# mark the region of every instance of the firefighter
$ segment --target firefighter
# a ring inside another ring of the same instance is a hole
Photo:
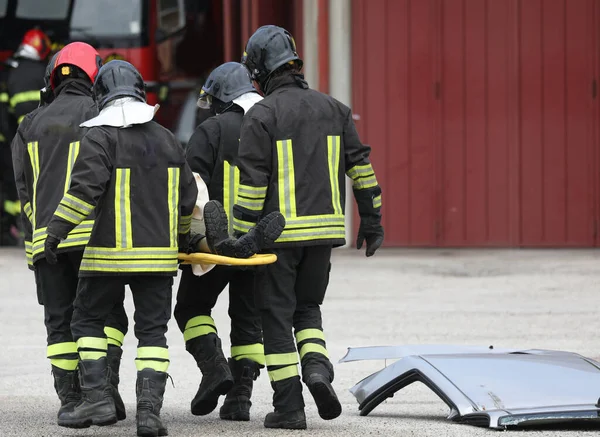
[[[313,396],[321,419],[328,420],[338,417],[342,409],[332,385],[334,377],[333,367],[328,358],[320,308],[329,280],[331,250],[345,244],[344,208],[345,200],[344,174],[351,177],[361,219],[357,242],[359,250],[366,239],[366,255],[371,257],[383,242],[383,229],[381,223],[381,191],[369,159],[370,148],[360,142],[353,122],[350,108],[331,97],[310,89],[300,72],[303,64],[297,53],[293,36],[283,28],[269,25],[258,29],[249,39],[242,60],[266,97],[249,110],[242,122],[238,161],[240,180],[237,201],[234,207],[234,226],[237,232],[244,232],[263,215],[272,211],[280,211],[286,219],[286,228],[272,247],[279,260],[256,271],[256,303],[261,313],[267,370],[272,384],[274,411],[266,416],[264,424],[267,428],[305,429],[306,422],[296,346],[299,354],[303,381]]]
[[[83,255],[71,329],[78,348],[82,399],[73,410],[60,414],[58,424],[67,427],[88,427],[92,425],[107,425],[117,422],[115,406],[110,387],[107,360],[107,339],[103,331],[103,325],[115,302],[123,302],[123,289],[127,283],[132,291],[135,307],[135,332],[138,342],[136,363],[137,431],[140,436],[168,435],[160,417],[169,364],[169,354],[165,335],[171,315],[171,291],[178,264],[178,245],[187,252],[191,219],[197,193],[194,177],[185,160],[184,150],[170,131],[153,121],[156,108],[146,104],[145,84],[139,72],[128,61],[112,60],[100,68],[93,90],[100,114],[81,125],[90,129],[82,139],[78,158],[72,171],[70,187],[62,199],[48,226],[45,247],[46,261],[51,264],[56,262],[58,245],[93,211],[97,212],[90,239]]]
[[[42,106],[24,118],[12,143],[13,159],[20,200],[32,237],[32,244],[26,247],[27,255],[35,272],[38,291],[38,301],[44,305],[45,321],[48,337],[47,356],[50,360],[54,377],[54,385],[61,403],[58,415],[72,409],[81,396],[77,380],[78,357],[77,350],[70,328],[79,270],[84,248],[90,238],[94,216],[86,214],[79,226],[72,230],[57,249],[57,264],[51,265],[45,260],[44,251],[47,226],[69,185],[75,160],[77,160],[84,131],[78,124],[97,115],[98,111],[91,95],[91,87],[101,64],[100,57],[94,48],[84,43],[76,42],[63,47],[51,68],[50,85],[55,95],[52,103]],[[125,409],[118,393],[119,369],[122,352],[121,346],[128,328],[128,321],[122,303],[118,303],[106,321],[105,333],[110,344],[109,355],[111,366],[111,386],[119,407],[119,419],[125,419]]]
[[[19,212],[16,190],[10,148],[10,144],[15,132],[15,124],[12,116],[10,112],[9,97],[7,86],[7,81],[10,67],[8,63],[2,63],[0,66],[0,245],[15,245],[17,241],[15,230],[16,230],[16,216]]]
[[[197,393],[191,403],[191,412],[195,415],[206,415],[214,410],[220,395],[227,394],[225,401],[220,410],[220,418],[224,420],[249,420],[250,400],[254,382],[259,374],[259,369],[264,367],[264,353],[259,315],[254,304],[253,288],[254,270],[219,265],[201,276],[195,276],[190,266],[182,266],[182,276],[178,291],[174,315],[183,334],[187,350],[195,359],[202,373],[202,380]],[[236,62],[227,62],[212,71],[201,90],[198,106],[202,109],[211,110],[212,116],[200,124],[187,144],[187,160],[193,172],[198,173],[208,188],[209,197],[222,203],[229,219],[231,219],[239,172],[236,167],[239,133],[244,112],[262,98],[253,86],[246,67]],[[220,294],[229,283],[229,313],[231,320],[231,357],[226,359],[222,349],[215,322],[210,315]],[[225,232],[234,235],[231,225]]]

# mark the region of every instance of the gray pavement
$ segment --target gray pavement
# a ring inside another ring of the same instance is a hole
[[[449,411],[445,404],[424,386],[416,383],[378,407],[367,417],[359,417],[356,400],[347,390],[362,378],[383,367],[383,361],[336,364],[350,346],[416,344],[462,344],[504,347],[561,349],[600,359],[597,315],[599,308],[600,252],[589,250],[574,251],[486,250],[383,250],[368,260],[351,249],[337,249],[334,257],[329,290],[323,307],[325,335],[336,373],[335,385],[345,410],[340,418],[328,422],[320,420],[308,391],[304,389],[309,429],[301,435],[340,436],[357,435],[448,436],[473,436],[496,432],[448,422],[445,418]],[[125,341],[120,390],[128,410],[126,420],[110,427],[73,430],[56,426],[57,399],[53,390],[48,361],[45,357],[45,332],[42,307],[37,304],[32,273],[27,270],[21,250],[0,249],[0,436],[135,436],[135,396],[134,391],[136,342],[133,332],[131,295],[126,298],[131,326]],[[184,348],[181,335],[173,319],[168,334],[171,357],[170,371],[176,386],[168,385],[162,414],[172,436],[230,436],[296,435],[300,433],[266,430],[262,424],[264,415],[270,411],[271,390],[264,370],[256,385],[250,423],[228,423],[219,420],[217,411],[203,418],[189,414],[189,402],[197,390],[201,374]],[[227,351],[229,347],[226,292],[213,313]],[[534,435],[591,436],[598,432],[580,431],[534,431]]]

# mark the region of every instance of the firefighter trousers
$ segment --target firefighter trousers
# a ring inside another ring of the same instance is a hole
[[[131,290],[135,307],[134,318],[134,330],[138,343],[136,365],[138,371],[148,368],[161,372],[166,372],[169,366],[169,357],[166,338],[167,326],[171,316],[171,307],[173,276],[145,275],[116,276],[92,276],[79,278],[78,289],[71,326],[73,337],[76,342],[79,355],[81,360],[98,359],[106,356],[107,346],[107,339],[104,335],[103,325],[116,303],[122,304],[126,284]]]
[[[304,408],[304,404],[298,366],[300,360],[304,381],[311,373],[319,373],[333,381],[334,374],[332,365],[329,360],[323,331],[320,306],[324,299],[329,279],[332,246],[310,246],[307,247],[284,248],[272,250],[277,256],[277,263],[257,267],[255,284],[256,296],[256,303],[261,315],[263,331],[266,364],[273,391],[273,405],[276,412],[287,412]]]
[[[74,370],[78,362],[77,350],[70,327],[73,315],[73,306],[76,296],[78,285],[78,274],[83,254],[82,249],[58,254],[56,265],[49,265],[43,257],[35,263],[35,274],[38,292],[38,300],[44,307],[44,320],[47,332],[47,356],[50,360],[51,364],[64,370]],[[128,319],[122,303],[124,295],[122,292],[112,303],[106,316],[101,323],[103,334],[111,339],[111,343],[121,347],[128,328]]]
[[[177,295],[177,301],[174,312],[174,316],[186,342],[211,333],[217,334],[216,324],[211,316],[212,310],[216,304],[218,297],[229,283],[229,306],[228,311],[231,322],[230,338],[231,342],[231,357],[235,359],[247,358],[264,366],[264,351],[262,341],[262,333],[259,314],[254,303],[254,271],[250,269],[243,269],[227,266],[217,265],[209,272],[201,276],[194,275],[190,266],[182,266],[182,274]]]

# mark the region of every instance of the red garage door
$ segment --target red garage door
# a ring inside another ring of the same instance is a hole
[[[354,110],[361,117],[357,122],[362,138],[373,147],[373,161],[384,191],[384,216],[388,245],[447,246],[592,246],[595,242],[598,167],[595,150],[596,100],[594,93],[598,0],[385,0],[370,2],[354,0]]]

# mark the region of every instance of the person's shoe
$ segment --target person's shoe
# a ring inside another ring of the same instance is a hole
[[[320,417],[325,420],[331,420],[337,418],[342,413],[342,407],[332,386],[328,378],[318,373],[314,373],[309,375],[305,382],[316,403]]]
[[[227,215],[221,203],[215,200],[211,200],[206,203],[204,207],[203,213],[206,230],[205,235],[209,248],[212,253],[221,255],[219,248],[226,241],[230,238],[228,231],[228,220]]]
[[[260,365],[252,360],[246,359],[235,360],[231,357],[228,361],[235,381],[232,389],[228,392],[224,402],[218,414],[222,420],[241,421],[250,421],[251,396],[253,388],[253,381],[256,380],[260,373]]]
[[[164,372],[155,371],[154,369],[145,368],[137,372],[136,389],[137,404],[136,413],[137,435],[141,437],[145,437],[168,436],[168,431],[160,417],[160,411],[162,407],[164,394],[168,375]]]
[[[109,369],[109,382],[113,389],[113,394],[118,420],[124,420],[126,417],[126,412],[124,404],[118,390],[118,386],[120,381],[119,373],[121,357],[122,357],[123,349],[114,345],[108,345],[107,358]]]
[[[81,399],[81,393],[79,385],[78,370],[68,371],[52,365],[52,372],[54,379],[54,387],[61,403],[61,406],[57,414],[57,418],[64,412],[72,411],[74,407]]]
[[[289,429],[306,429],[307,427],[305,413],[303,409],[283,413],[275,411],[267,414],[264,421],[264,425],[266,428]]]

